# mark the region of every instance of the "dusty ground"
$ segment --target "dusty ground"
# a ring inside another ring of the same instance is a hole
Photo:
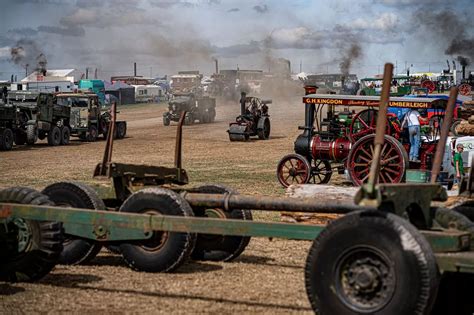
[[[100,310],[109,313],[158,313],[302,313],[311,311],[305,292],[303,278],[303,268],[309,243],[293,241],[260,239],[252,239],[248,248],[240,258],[230,263],[190,262],[174,274],[153,274],[133,272],[122,263],[119,256],[113,256],[104,250],[89,266],[59,266],[49,275],[37,284],[11,284],[0,283],[0,314],[40,312],[67,313],[71,312],[92,313]],[[226,131],[229,123],[238,114],[239,104],[218,103],[216,123],[210,124],[198,124],[184,127],[184,164],[193,185],[210,182],[228,185],[243,193],[254,194],[283,195],[284,191],[276,180],[275,171],[279,159],[286,154],[293,152],[293,142],[299,132],[296,126],[303,125],[304,107],[300,98],[291,99],[275,99],[270,108],[272,126],[271,139],[267,141],[252,141],[245,143],[230,143]],[[94,167],[101,159],[105,141],[86,143],[75,140],[69,146],[49,147],[44,140],[32,147],[15,147],[11,152],[0,152],[0,188],[22,185],[41,189],[51,183],[63,180],[74,180],[102,186],[107,185],[107,181],[92,180],[91,175]],[[128,123],[127,138],[115,142],[113,160],[130,163],[172,166],[176,127],[163,127],[161,118],[166,105],[149,104],[120,108],[119,119],[126,119]],[[279,215],[258,213],[256,219],[279,220]]]

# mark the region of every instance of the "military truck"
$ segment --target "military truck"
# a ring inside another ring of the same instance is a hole
[[[0,103],[0,150],[11,150],[13,146],[14,138],[15,140],[16,120],[16,110],[14,106],[7,104]]]
[[[59,105],[54,102],[54,95],[49,93],[30,91],[10,91],[8,94],[7,105],[14,107],[16,111],[15,133],[14,138],[16,144],[21,145],[25,144],[33,145],[38,139],[42,140],[47,138],[48,144],[53,146],[69,144],[70,135],[70,108],[68,107]]]
[[[100,134],[105,138],[106,137],[110,119],[109,107],[99,105],[99,100],[97,94],[89,92],[65,92],[56,94],[56,101],[58,105],[69,107],[71,110],[71,117],[70,121],[71,131],[71,135],[79,137],[82,140],[92,142],[97,140]],[[115,137],[119,139],[124,138],[126,134],[126,130],[127,126],[125,121],[116,121]]]
[[[178,122],[181,114],[183,111],[187,111],[185,118],[185,124],[188,125],[193,124],[197,120],[201,123],[207,123],[215,121],[216,112],[215,110],[216,104],[215,99],[205,96],[197,97],[192,92],[187,94],[179,94],[173,95],[173,98],[169,102],[168,107],[168,111],[163,114],[163,124],[166,126],[170,125],[170,121]]]

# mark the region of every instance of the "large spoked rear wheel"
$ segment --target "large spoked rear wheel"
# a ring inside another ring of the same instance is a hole
[[[381,160],[379,178],[379,183],[398,183],[403,182],[405,171],[409,164],[407,152],[398,140],[385,134],[385,141],[381,151]],[[371,164],[373,163],[374,145],[374,141],[375,135],[368,135],[358,140],[352,147],[347,160],[347,167],[351,181],[356,186],[360,186],[368,181]]]
[[[347,215],[329,224],[315,240],[309,252],[305,268],[305,280],[307,293],[313,309],[318,314],[429,314],[436,296],[439,278],[435,257],[427,240],[407,221],[395,215],[378,211],[359,211]]]
[[[140,241],[126,242],[120,244],[120,250],[125,261],[131,268],[141,271],[154,272],[168,272],[176,269],[185,262],[193,250],[196,240],[196,234],[192,233],[184,233],[160,231],[154,231],[149,239]],[[127,198],[120,208],[119,212],[130,212],[154,215],[167,215],[184,216],[188,217],[193,216],[193,212],[191,208],[184,198],[172,191],[160,188],[148,188],[138,191]]]
[[[58,206],[87,209],[106,210],[105,205],[94,190],[88,186],[77,182],[59,182],[48,186],[41,192],[46,195]],[[102,245],[92,240],[74,237],[66,234],[64,242],[64,248],[60,256],[59,263],[64,264],[78,264],[85,263],[91,260],[100,252]]]
[[[282,186],[286,188],[293,184],[307,184],[311,176],[311,167],[309,163],[306,158],[301,155],[297,154],[290,154],[283,157],[280,161],[277,166],[277,177]]]
[[[243,236],[209,235],[211,234],[198,234],[195,248],[192,254],[192,258],[198,260],[225,261],[230,261],[238,257],[243,252],[250,241],[251,237]],[[201,207],[195,207],[193,210],[196,216],[226,219],[252,220],[252,216],[251,211],[247,210],[235,209],[231,211],[225,211],[225,209]],[[204,185],[192,190],[191,192],[218,194],[231,193],[235,194],[235,192],[231,189],[222,185],[217,185],[211,184],[209,185]]]
[[[21,281],[33,281],[38,280],[50,272],[58,261],[59,256],[63,248],[62,244],[63,240],[62,225],[60,222],[53,222],[26,220],[20,218],[16,218],[11,221],[1,222],[0,227],[0,245],[5,245],[0,253],[0,281],[8,281],[12,282]],[[30,188],[18,187],[0,190],[0,202],[52,206],[53,204],[46,196]]]
[[[262,140],[267,140],[269,139],[271,127],[269,118],[267,117],[265,117],[263,123],[263,127],[257,130],[258,138]]]

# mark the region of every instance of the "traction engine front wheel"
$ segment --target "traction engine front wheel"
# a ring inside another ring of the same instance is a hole
[[[282,186],[286,188],[293,184],[307,184],[311,176],[311,167],[309,163],[306,158],[301,155],[297,154],[290,154],[283,157],[278,164],[277,169],[277,177]]]

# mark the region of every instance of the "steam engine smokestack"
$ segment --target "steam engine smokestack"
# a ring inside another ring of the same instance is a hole
[[[134,62],[134,75],[136,78],[137,74],[137,69],[136,62]]]
[[[241,115],[244,115],[245,113],[245,108],[246,98],[246,94],[245,92],[241,92],[240,106],[241,108]]]
[[[218,60],[216,59],[214,59],[215,63],[215,73],[218,74],[219,73]]]
[[[466,68],[466,66],[464,65],[462,65],[462,79],[465,80],[466,78],[465,72]]]

